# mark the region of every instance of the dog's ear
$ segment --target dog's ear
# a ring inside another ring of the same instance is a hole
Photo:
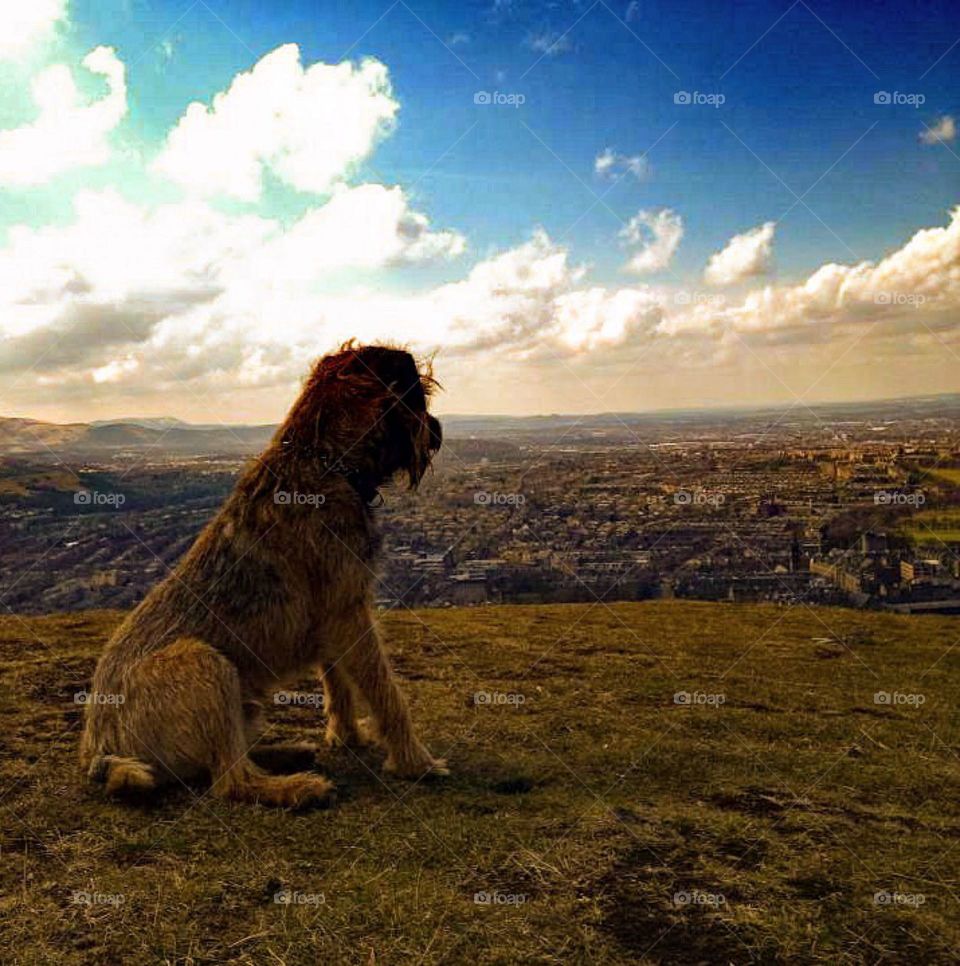
[[[423,383],[415,360],[410,351],[382,346],[367,346],[356,351],[355,364],[380,382],[385,394],[393,397],[402,404],[417,413],[421,413],[426,409],[427,401]]]

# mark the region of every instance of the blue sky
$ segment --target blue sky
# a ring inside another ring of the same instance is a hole
[[[837,304],[825,330],[822,304],[802,309],[794,319],[797,288],[829,262],[852,266],[899,252],[923,228],[944,229],[958,200],[957,75],[960,61],[960,8],[951,3],[366,2],[344,4],[252,0],[73,0],[29,53],[0,64],[0,129],[30,124],[32,79],[50,64],[66,64],[84,97],[101,98],[110,86],[79,65],[87,51],[108,46],[126,71],[126,110],[109,134],[111,156],[102,162],[77,164],[40,184],[4,183],[0,158],[0,241],[12,225],[69,227],[79,191],[112,191],[145,210],[195,197],[195,183],[157,175],[154,163],[191,102],[205,104],[283,44],[298,44],[301,65],[354,63],[370,57],[384,65],[398,110],[386,128],[344,170],[339,182],[305,187],[265,162],[257,197],[218,196],[209,186],[201,193],[205,207],[229,217],[253,215],[287,228],[319,208],[341,187],[364,185],[400,186],[407,210],[428,219],[430,230],[457,233],[458,243],[438,239],[427,256],[391,255],[372,266],[345,266],[309,279],[313,294],[406,293],[410,312],[434,306],[434,294],[508,253],[540,266],[562,249],[563,277],[544,281],[545,299],[518,297],[492,320],[460,304],[452,292],[439,292],[449,316],[431,344],[429,319],[397,334],[416,345],[443,349],[448,332],[476,328],[475,346],[461,339],[450,354],[452,373],[468,363],[456,361],[495,344],[495,359],[514,385],[519,373],[531,388],[518,407],[555,409],[564,401],[564,374],[550,340],[512,338],[549,328],[602,287],[604,308],[595,309],[594,330],[569,336],[569,324],[559,341],[572,352],[592,394],[578,403],[583,410],[663,406],[663,390],[607,398],[603,382],[625,359],[608,357],[610,350],[635,351],[654,331],[671,344],[651,355],[662,365],[703,366],[710,388],[677,393],[676,405],[795,399],[867,313]],[[910,291],[858,293],[863,304],[899,301],[904,311],[870,320],[873,351],[852,356],[874,366],[882,358],[917,358],[892,380],[895,391],[951,387],[942,345],[953,347],[952,234],[928,257],[948,278],[929,286],[914,249],[895,267]],[[727,303],[714,316],[653,319],[649,302],[664,292],[715,290],[704,282],[704,265],[738,236],[747,236],[732,264],[714,275],[726,300],[773,288],[769,300],[784,317],[755,321],[755,307]],[[205,386],[242,394],[244,413],[277,405],[290,373],[280,363],[245,384],[222,373]],[[84,393],[82,371],[65,374],[62,397],[92,408],[130,407],[139,401],[112,369]],[[139,344],[108,337],[86,374],[121,365],[135,378],[145,406],[143,352],[158,348],[151,325]],[[845,363],[810,399],[880,395],[891,380],[871,380]],[[655,213],[668,209],[681,227],[665,252],[630,270],[631,256],[656,240]],[[454,399],[457,410],[499,399],[493,383],[477,384]],[[279,349],[299,366],[304,334]],[[54,338],[63,335],[61,302],[48,320]],[[475,104],[478,91],[524,103]],[[918,282],[929,299],[912,325]],[[743,399],[744,372],[753,372],[759,388]],[[723,103],[677,103],[678,91]],[[318,117],[335,141],[340,119]],[[195,321],[200,333],[219,325],[213,316]],[[605,150],[615,159],[607,172],[596,163]],[[734,359],[733,342],[754,341]],[[26,389],[13,408],[38,399]],[[877,103],[878,91],[902,103]]]
[[[607,144],[629,154],[649,153],[651,175],[642,183],[624,179],[605,201],[625,222],[640,206],[681,206],[697,232],[678,255],[677,270],[694,271],[735,230],[778,217],[819,178],[869,129],[869,134],[806,196],[806,202],[860,258],[874,257],[921,226],[936,223],[957,198],[958,166],[949,153],[916,151],[921,124],[957,109],[958,56],[936,61],[960,35],[960,8],[955,4],[852,3],[809,6],[802,2],[692,3],[425,3],[209,2],[86,1],[74,3],[78,47],[110,42],[127,61],[132,92],[130,127],[148,143],[159,141],[190,100],[206,101],[257,58],[291,39],[300,44],[305,62],[374,56],[388,64],[401,109],[399,129],[378,151],[370,170],[390,183],[412,183],[438,222],[470,226],[472,242],[481,249],[520,240],[534,223],[559,236],[591,205],[600,186],[591,173],[596,152]],[[850,251],[800,204],[785,219],[777,262],[786,273],[808,271],[828,257],[849,261]],[[576,225],[576,250],[613,273],[618,262],[608,243],[615,216],[599,204]],[[672,96],[680,90],[724,93],[723,107],[678,111]],[[524,94],[523,107],[481,110],[472,102],[477,89]],[[872,98],[877,90],[920,92],[927,98],[922,107],[892,105],[880,112]],[[561,50],[552,55],[531,48],[535,37],[562,37]]]

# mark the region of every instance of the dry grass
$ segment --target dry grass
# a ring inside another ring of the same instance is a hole
[[[2,744],[0,748],[0,959],[26,963],[656,963],[955,962],[959,938],[960,779],[956,709],[960,683],[957,621],[816,609],[664,603],[426,611],[388,617],[386,632],[424,734],[435,752],[450,757],[455,774],[443,783],[412,785],[379,777],[380,755],[341,751],[324,754],[323,766],[343,789],[333,811],[297,815],[212,801],[199,789],[181,788],[154,807],[117,806],[80,781],[75,762],[79,715],[72,696],[88,680],[100,645],[121,615],[107,612],[0,621]],[[267,740],[316,737],[315,708],[277,707]],[[682,691],[725,696],[722,705],[677,706],[672,696]],[[876,704],[877,691],[924,695],[923,705]],[[475,692],[523,695],[523,703],[476,705]],[[306,901],[278,904],[273,896],[286,888]],[[478,905],[479,891],[511,900]],[[899,895],[896,904],[876,904],[876,893]],[[678,905],[677,893],[702,900]]]

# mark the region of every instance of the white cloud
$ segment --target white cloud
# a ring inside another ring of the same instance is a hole
[[[194,101],[167,137],[165,147],[155,162],[154,170],[202,196],[222,194],[253,202],[260,198],[265,169],[297,190],[322,194],[343,180],[391,128],[399,105],[394,98],[386,66],[371,58],[356,66],[349,61],[334,65],[319,62],[303,69],[297,44],[287,44],[264,56],[250,71],[237,75],[227,90],[216,95],[210,107]]]
[[[327,203],[309,211],[273,245],[268,261],[272,275],[304,274],[349,267],[372,269],[390,265],[428,261],[459,256],[465,250],[465,240],[459,233],[450,231],[430,232],[427,216],[410,209],[402,188],[373,183],[337,190]]]
[[[559,34],[552,31],[546,30],[532,35],[528,39],[528,45],[535,51],[547,56],[555,56],[571,49],[571,44],[568,34]]]
[[[648,174],[649,166],[644,156],[640,155],[631,156],[620,154],[608,147],[596,156],[594,164],[595,174],[601,177],[612,177],[618,169],[634,176],[637,180],[641,180]]]
[[[218,329],[228,318],[253,335],[248,352],[239,351],[236,364],[265,345],[284,351],[301,339],[313,352],[328,344],[329,330],[313,329],[321,299],[314,290],[321,280],[338,279],[342,272],[450,258],[463,252],[464,238],[455,232],[432,232],[425,216],[411,209],[401,188],[365,185],[346,189],[287,228],[260,216],[221,213],[200,199],[142,209],[113,191],[82,192],[75,201],[75,220],[65,227],[11,229],[8,245],[0,251],[0,372],[35,366],[38,373],[62,370],[99,382],[117,382],[137,371],[127,350],[158,342],[160,365],[194,357],[204,345],[223,345]],[[208,359],[210,367],[232,367],[229,354],[220,360]],[[127,351],[123,367],[114,363],[117,350]],[[180,344],[162,338],[176,332]]]
[[[876,346],[893,331],[918,352],[937,352],[928,332],[954,342],[960,334],[960,208],[946,227],[925,229],[884,259],[852,265],[826,264],[800,283],[760,288],[737,298],[651,285],[611,287],[587,283],[587,269],[540,230],[527,241],[477,262],[461,279],[417,290],[391,290],[350,274],[412,259],[453,256],[462,246],[456,233],[397,230],[413,214],[399,188],[365,184],[339,194],[286,229],[268,218],[223,213],[196,199],[145,210],[110,192],[85,193],[78,201],[76,220],[70,226],[13,230],[9,245],[0,251],[0,371],[23,373],[17,400],[132,398],[145,389],[181,408],[211,392],[216,400],[261,389],[286,399],[311,359],[347,338],[401,340],[420,352],[441,349],[443,366],[458,373],[451,386],[471,381],[509,393],[497,373],[551,372],[551,407],[563,404],[561,359],[591,363],[577,370],[585,377],[600,365],[627,365],[644,358],[648,373],[690,366],[714,368],[744,355],[740,342],[796,346],[802,360],[849,332],[875,333]],[[368,236],[344,237],[364,209],[378,229]]]
[[[590,289],[573,291],[557,298],[555,304],[558,327],[557,338],[561,345],[576,352],[590,351],[606,346],[617,345],[634,338],[650,339],[663,318],[662,300],[651,290],[644,288],[627,288],[611,291],[598,286]]]
[[[950,142],[956,139],[957,133],[956,119],[949,115],[943,115],[931,126],[925,125],[919,136],[920,141],[927,145]]]
[[[597,175],[604,176],[608,175],[612,172],[617,156],[613,150],[609,148],[605,148],[595,159],[594,170]]]
[[[67,0],[1,0],[0,5],[0,60],[21,58],[54,29],[55,25],[66,18]]]
[[[636,274],[653,273],[667,268],[680,243],[684,232],[682,218],[671,209],[666,208],[658,210],[640,210],[621,231],[620,236],[626,244],[643,246],[630,259],[624,269]]]
[[[67,66],[60,64],[45,69],[33,80],[32,93],[39,112],[35,121],[25,126],[0,132],[0,185],[20,187],[41,185],[74,168],[101,165],[109,160],[112,154],[109,137],[127,112],[125,68],[111,48],[99,47],[87,54],[82,63],[87,70],[106,78],[109,93],[89,103],[82,103],[73,75]]]
[[[733,236],[724,248],[710,257],[703,276],[708,283],[716,285],[728,285],[768,273],[771,264],[773,253],[772,247],[775,228],[775,222],[768,222],[744,233]]]
[[[709,305],[667,326],[672,331],[723,331],[768,341],[813,342],[855,325],[877,323],[878,332],[901,326],[916,332],[929,331],[929,327],[960,328],[960,206],[953,211],[950,223],[945,227],[921,229],[907,243],[878,262],[865,261],[854,265],[824,264],[800,284],[764,287],[746,294],[741,302],[716,309]]]
[[[422,352],[440,350],[446,359],[495,355],[499,360],[578,355],[633,340],[651,338],[662,316],[661,299],[648,287],[609,290],[602,287],[581,288],[587,268],[570,262],[569,252],[538,229],[527,242],[498,253],[474,265],[464,279],[418,293],[385,294],[354,291],[342,296],[315,298],[298,315],[305,320],[301,332],[322,332],[328,346],[353,335],[362,340],[398,338]]]

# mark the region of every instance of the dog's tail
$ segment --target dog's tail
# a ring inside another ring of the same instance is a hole
[[[152,766],[136,758],[105,754],[92,756],[87,774],[91,780],[104,784],[106,793],[111,796],[120,797],[143,795],[157,787],[156,774]]]

